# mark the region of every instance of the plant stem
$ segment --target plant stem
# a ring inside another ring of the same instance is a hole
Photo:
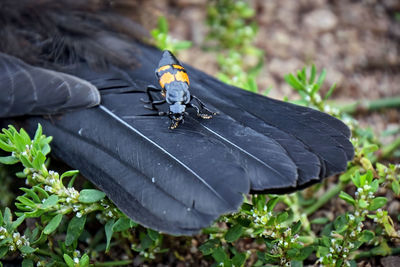
[[[386,158],[390,156],[396,149],[400,147],[400,137],[396,139],[396,140],[389,144],[383,147],[382,150],[381,158]]]
[[[340,111],[350,114],[356,113],[356,112],[365,110],[368,111],[373,111],[381,109],[390,108],[395,108],[400,107],[400,96],[396,96],[398,97],[385,98],[376,100],[368,101],[358,101],[354,103],[340,107],[339,106]]]
[[[360,254],[355,255],[355,258],[353,259],[357,260],[361,258],[368,258],[376,256],[381,256],[382,251],[378,250],[376,250],[372,249],[372,250],[359,253]],[[391,248],[391,252],[390,255],[393,255],[400,254],[400,247],[395,247],[397,248]]]
[[[342,183],[340,183],[334,187],[327,192],[312,205],[309,207],[304,211],[307,216],[309,216],[319,209],[321,207],[326,204],[329,200],[338,194],[344,189],[344,184]]]
[[[124,260],[122,261],[115,261],[111,262],[95,263],[94,265],[95,267],[110,266],[120,266],[132,264],[134,262],[131,260]]]

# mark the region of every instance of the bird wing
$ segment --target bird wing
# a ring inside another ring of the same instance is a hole
[[[28,114],[32,115],[41,114],[51,114],[65,112],[71,110],[90,107],[99,104],[100,100],[100,95],[96,87],[92,85],[88,82],[68,74],[29,65],[17,58],[0,52],[0,117],[9,117],[20,116]]]
[[[207,226],[220,215],[237,210],[245,194],[249,191],[279,193],[295,190],[316,182],[325,177],[345,170],[347,161],[353,157],[353,148],[349,140],[350,131],[342,122],[326,114],[307,108],[268,98],[224,84],[190,66],[186,66],[191,80],[191,92],[219,114],[208,120],[198,119],[193,111],[185,119],[185,123],[174,130],[168,130],[169,119],[144,108],[141,99],[146,99],[145,87],[149,84],[155,84],[154,69],[161,55],[159,50],[137,43],[133,53],[141,66],[134,69],[111,66],[105,71],[94,70],[84,63],[68,68],[70,73],[88,81],[99,89],[102,99],[99,107],[67,113],[50,121],[39,117],[29,118],[26,122],[28,128],[35,129],[37,123],[41,123],[46,133],[53,136],[53,150],[56,155],[82,173],[109,196],[119,208],[134,220],[148,227],[172,234],[192,234]]]

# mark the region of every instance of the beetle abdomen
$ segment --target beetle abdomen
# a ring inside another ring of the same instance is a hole
[[[190,85],[189,78],[186,71],[181,65],[175,64],[169,64],[171,65],[166,65],[159,67],[156,71],[156,75],[159,81],[161,87],[164,89],[166,84],[169,84],[175,81],[180,82],[187,83],[185,84]]]

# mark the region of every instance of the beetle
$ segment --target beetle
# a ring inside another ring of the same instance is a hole
[[[155,107],[165,103],[169,104],[169,112],[159,112],[158,114],[162,116],[167,115],[171,120],[170,129],[175,129],[179,124],[184,122],[184,118],[187,114],[186,109],[189,107],[196,109],[197,115],[203,119],[209,119],[217,113],[208,109],[200,99],[190,93],[189,89],[190,83],[188,75],[185,69],[172,53],[166,49],[163,53],[155,72],[156,77],[162,89],[156,87],[153,85],[149,85],[146,90],[149,100],[147,101],[140,99],[145,103],[151,106],[145,105],[146,108],[153,110],[159,110]],[[160,92],[163,99],[161,100],[154,100],[151,92]],[[194,102],[194,99],[197,103],[197,106]]]

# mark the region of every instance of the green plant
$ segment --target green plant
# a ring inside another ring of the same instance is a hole
[[[337,108],[331,107],[328,102],[328,98],[336,87],[332,85],[323,98],[320,93],[326,74],[325,69],[318,75],[314,64],[307,75],[307,69],[303,68],[295,74],[286,75],[285,80],[301,95],[301,100],[295,102],[327,112],[344,120],[351,126],[353,133],[352,141],[356,150],[354,160],[350,163],[347,172],[341,175],[338,184],[318,199],[307,196],[307,191],[314,192],[321,190],[321,186],[317,185],[305,192],[301,192],[280,196],[268,195],[268,199],[263,195],[253,196],[251,203],[245,203],[238,213],[220,219],[229,225],[228,229],[214,229],[209,238],[200,248],[204,255],[211,255],[218,265],[225,266],[243,266],[245,261],[249,256],[250,252],[238,252],[235,246],[241,240],[252,238],[265,245],[265,251],[260,250],[256,252],[258,259],[254,266],[262,266],[266,264],[278,264],[282,266],[302,266],[304,261],[314,252],[318,257],[317,263],[326,266],[356,266],[355,260],[366,255],[387,255],[400,253],[399,249],[389,247],[390,242],[395,244],[400,241],[400,234],[395,228],[393,220],[383,208],[388,202],[388,198],[378,195],[379,189],[383,187],[392,189],[394,194],[399,195],[400,166],[391,164],[387,166],[381,163],[374,163],[377,159],[374,154],[381,146],[370,130],[361,129],[355,120]],[[309,221],[310,216],[337,195],[347,203],[353,210],[339,215],[333,220],[321,217]],[[312,225],[326,224],[320,233],[312,232]],[[354,187],[356,191],[354,197],[343,190]],[[362,252],[363,245],[374,246],[369,252]],[[281,208],[274,212],[274,208],[280,202]],[[364,226],[368,220],[370,227]]]
[[[89,266],[89,257],[88,253],[81,255],[78,249],[79,240],[85,235],[91,236],[85,228],[87,221],[95,219],[106,226],[94,235],[105,236],[103,244],[99,247],[86,247],[89,252],[98,250],[106,252],[110,249],[113,234],[123,236],[131,241],[136,241],[131,229],[138,227],[136,223],[129,219],[110,202],[101,191],[90,188],[85,188],[79,191],[73,187],[78,171],[67,171],[60,175],[56,172],[48,170],[48,161],[46,157],[50,151],[50,142],[52,138],[42,134],[42,129],[39,124],[33,140],[22,128],[19,132],[12,126],[7,129],[3,129],[0,135],[0,148],[12,155],[0,157],[0,163],[11,165],[11,164],[22,163],[24,167],[23,171],[16,174],[18,178],[24,179],[27,186],[19,189],[24,193],[17,197],[15,204],[17,209],[14,213],[18,218],[12,222],[12,214],[9,208],[4,209],[4,217],[0,215],[0,259],[19,250],[20,254],[25,260],[26,266],[32,266],[33,262],[37,262],[38,266],[42,265],[59,266]],[[139,232],[140,237],[137,247],[146,258],[161,250],[158,247],[162,240],[159,236],[148,230],[148,235]],[[28,218],[35,219],[35,229],[26,227],[23,235],[18,231],[18,227],[24,223]],[[109,262],[109,266],[117,266],[123,264],[132,263],[119,261],[115,264]],[[62,242],[58,241],[60,232],[66,234]],[[149,235],[151,242],[145,239]],[[70,179],[66,186],[65,179]]]
[[[172,38],[169,34],[169,27],[168,22],[164,16],[160,16],[158,19],[158,24],[157,28],[153,29],[151,32],[152,37],[154,38],[155,45],[161,50],[168,50],[172,52],[173,53],[175,53],[179,50],[191,48],[192,44],[190,41],[182,41]]]
[[[224,82],[230,84],[255,92],[257,92],[256,78],[262,67],[263,63],[263,52],[253,45],[254,40],[257,33],[257,25],[252,19],[255,13],[254,9],[251,8],[246,1],[222,0],[224,1],[209,1],[207,13],[207,22],[209,29],[208,40],[212,40],[215,44],[208,45],[218,52],[217,59],[220,71],[216,76]]]

